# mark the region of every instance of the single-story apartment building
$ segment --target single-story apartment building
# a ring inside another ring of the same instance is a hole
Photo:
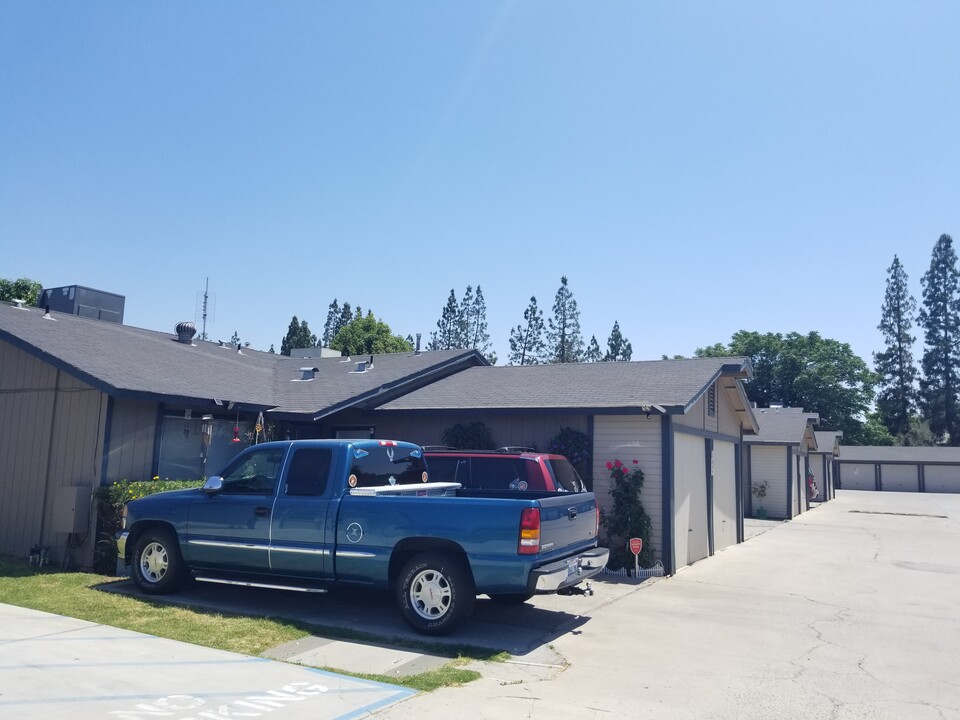
[[[0,459],[0,553],[24,557],[36,544],[50,546],[52,556],[86,567],[92,563],[96,524],[92,495],[96,488],[122,479],[195,478],[215,473],[241,448],[264,439],[323,437],[386,437],[438,445],[444,428],[459,422],[484,421],[501,445],[535,445],[543,450],[564,426],[582,431],[590,440],[594,486],[601,504],[609,506],[607,460],[636,461],[646,477],[642,500],[654,526],[653,545],[669,573],[743,539],[742,448],[758,427],[741,383],[753,372],[744,357],[493,368],[474,350],[399,353],[358,358],[285,356],[196,339],[192,322],[177,323],[173,332],[159,332],[63,313],[1,305],[0,312]]]
[[[750,493],[749,506],[750,514],[780,519],[792,519],[809,508],[806,479],[810,453],[818,448],[813,427],[819,416],[815,413],[808,413],[798,408],[773,407],[753,409],[759,430],[756,434],[745,438],[746,452],[746,491]]]

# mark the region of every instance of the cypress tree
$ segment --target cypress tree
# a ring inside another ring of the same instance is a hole
[[[630,361],[632,357],[632,346],[630,342],[622,336],[619,326],[618,321],[615,320],[608,342],[608,350],[604,357],[604,361]]]

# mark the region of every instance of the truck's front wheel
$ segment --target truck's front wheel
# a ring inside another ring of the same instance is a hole
[[[463,561],[446,555],[425,553],[413,557],[401,570],[396,588],[398,604],[405,620],[413,629],[423,634],[440,635],[452,632],[472,611],[477,597],[472,578]]]
[[[142,591],[152,594],[163,594],[176,591],[182,585],[186,575],[186,569],[175,536],[170,530],[158,529],[147,529],[137,540],[134,547],[132,561],[132,576],[135,583]]]

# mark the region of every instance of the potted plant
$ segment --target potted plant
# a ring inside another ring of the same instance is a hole
[[[763,519],[767,517],[767,511],[762,505],[762,500],[766,497],[768,485],[766,480],[761,482],[752,484],[752,494],[761,502],[755,509],[754,513],[755,517]]]

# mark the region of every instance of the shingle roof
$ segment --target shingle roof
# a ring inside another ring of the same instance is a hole
[[[834,450],[838,441],[842,438],[843,433],[840,431],[815,431],[814,433],[817,443],[817,451],[824,453],[832,453]]]
[[[572,409],[577,408],[630,409],[662,408],[667,411],[682,412],[689,408],[722,373],[744,376],[750,371],[744,358],[697,358],[677,360],[490,367],[474,367],[379,406],[379,410],[423,410]]]
[[[114,396],[151,397],[162,401],[217,400],[284,413],[317,417],[374,398],[389,398],[398,387],[408,387],[462,368],[486,362],[473,350],[376,355],[373,369],[357,374],[355,362],[345,363],[339,358],[296,358],[244,349],[239,354],[235,348],[194,339],[191,345],[178,342],[176,335],[54,312],[52,320],[44,319],[42,309],[16,308],[3,303],[0,307],[0,338]],[[299,382],[301,366],[318,367],[317,379]]]
[[[788,444],[792,445],[803,444],[805,440],[811,449],[817,449],[817,443],[809,423],[819,419],[818,414],[805,412],[799,408],[755,408],[753,412],[759,427],[758,434],[744,441],[757,444]]]

